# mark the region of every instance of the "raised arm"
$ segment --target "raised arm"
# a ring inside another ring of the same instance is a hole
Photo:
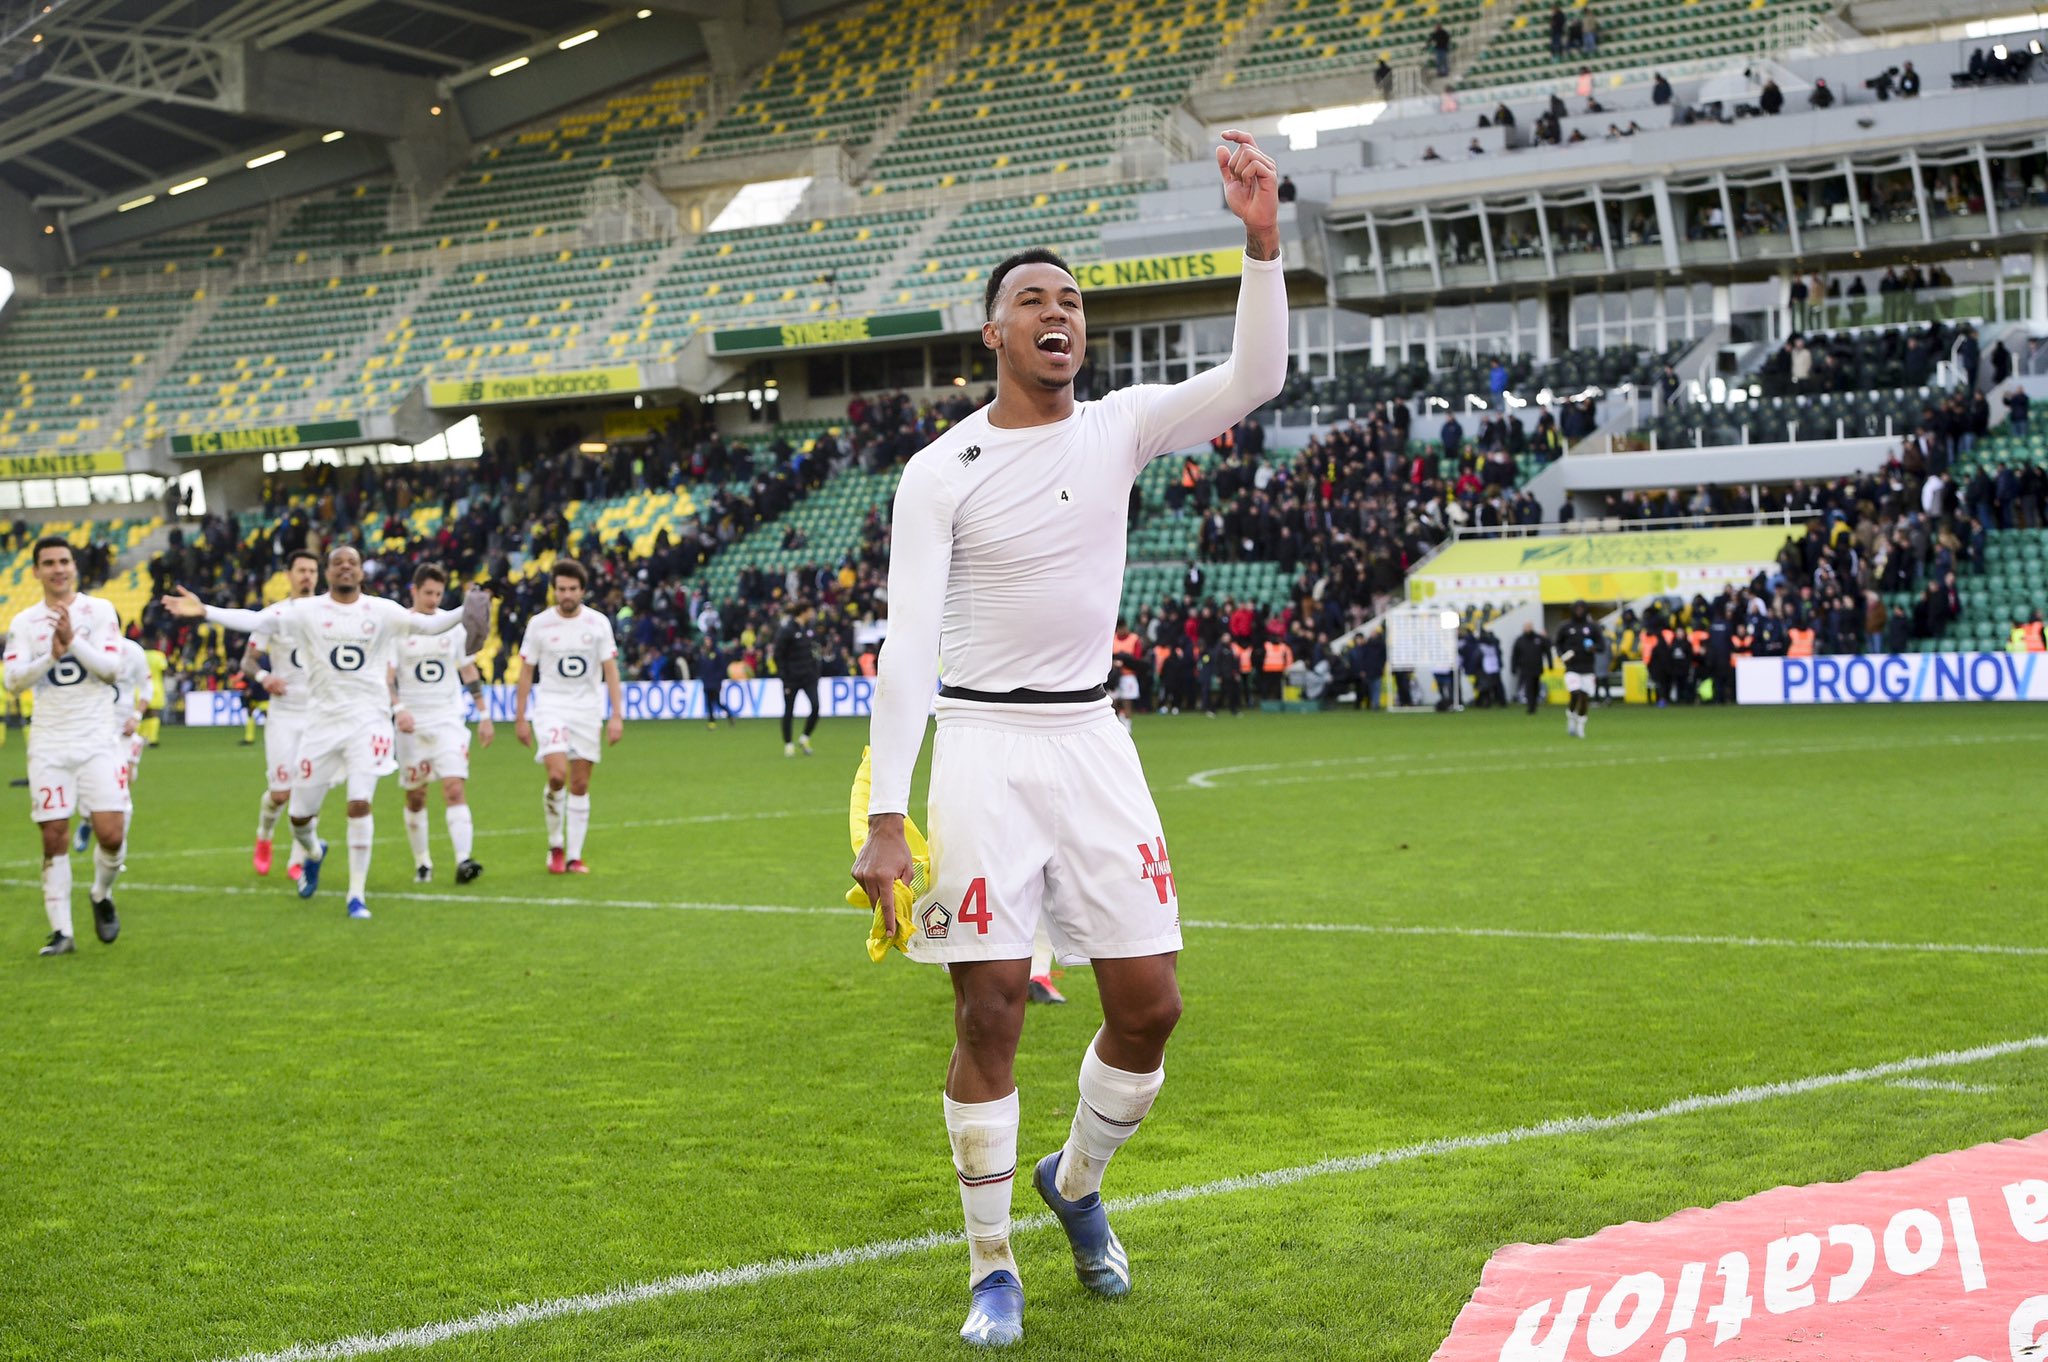
[[[208,622],[236,632],[253,635],[263,628],[263,615],[257,611],[206,605],[187,588],[179,587],[162,598],[162,605],[175,617],[191,619],[203,618]]]
[[[1280,255],[1276,166],[1247,133],[1231,129],[1221,135],[1230,145],[1216,150],[1228,208],[1246,224],[1246,244],[1231,356],[1222,364],[1171,387],[1151,390],[1139,414],[1139,452],[1144,460],[1213,438],[1277,395],[1284,386],[1288,354],[1286,288]]]

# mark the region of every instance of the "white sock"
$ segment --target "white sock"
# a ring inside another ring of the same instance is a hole
[[[470,860],[473,847],[473,820],[470,808],[465,804],[447,805],[445,812],[446,825],[458,864]]]
[[[544,814],[549,846],[553,848],[562,848],[564,837],[564,805],[567,798],[565,790],[560,790],[550,787],[544,787]]]
[[[970,1287],[995,1270],[1017,1271],[1009,1240],[1019,1117],[1018,1093],[1014,1091],[1005,1097],[982,1103],[962,1103],[943,1097],[945,1118],[961,1195],[970,1252]]]
[[[123,867],[122,857],[126,846],[110,852],[96,840],[93,844],[94,856],[94,875],[90,897],[96,901],[107,900]]]
[[[407,837],[416,866],[431,865],[429,841],[429,816],[425,809],[414,810],[407,806],[402,814]]]
[[[72,891],[72,870],[68,855],[45,861],[42,871],[42,883],[46,915],[52,930],[70,936],[73,932],[71,895]]]
[[[566,859],[570,861],[581,860],[589,824],[590,812],[590,797],[586,794],[567,796],[567,826]]]
[[[1100,1031],[1086,1050],[1079,1074],[1079,1100],[1058,1168],[1056,1189],[1065,1200],[1078,1200],[1099,1191],[1104,1169],[1113,1154],[1132,1136],[1152,1105],[1164,1081],[1164,1067],[1149,1074],[1130,1073],[1108,1066],[1097,1053]]]
[[[293,837],[295,852],[299,863],[309,860],[318,859],[320,844],[317,831],[317,816],[302,825],[293,822]]]
[[[367,876],[371,861],[374,833],[374,815],[365,815],[361,817],[349,817],[347,825],[347,841],[349,872],[349,899],[364,898]]]
[[[1030,976],[1035,979],[1049,976],[1052,962],[1052,948],[1047,930],[1042,917],[1035,936],[1030,966]]]
[[[282,803],[273,802],[269,791],[266,790],[261,797],[257,833],[257,841],[268,842],[272,841],[276,825],[285,807]]]

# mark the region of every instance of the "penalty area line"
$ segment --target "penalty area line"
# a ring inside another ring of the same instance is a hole
[[[1284,932],[1409,938],[1447,938],[1587,944],[1954,955],[2036,958],[2048,957],[2048,947],[1994,943],[1782,938],[1755,936],[1490,927],[1431,924],[1418,925],[1287,921],[1254,922],[1188,918],[1181,926],[1198,931]],[[375,899],[414,903],[554,908],[559,907],[719,913],[774,916],[870,917],[870,910],[843,906],[813,906],[565,896],[515,896],[408,890],[377,890]],[[296,901],[290,889],[279,886],[211,885],[124,880],[123,885],[137,892],[203,896],[261,897]],[[0,877],[0,887],[37,888],[41,881],[20,877]]]
[[[1970,1064],[2048,1048],[2048,1034],[1885,1062],[1847,1070],[1687,1097],[1656,1107],[1598,1116],[1582,1115],[1480,1134],[1445,1137],[1373,1152],[1173,1188],[1110,1201],[1109,1210],[1120,1212],[1246,1191],[1268,1190],[1322,1177],[1361,1173],[1420,1159],[1516,1145],[1525,1142],[1626,1129],[1676,1117],[1743,1106],[1845,1086]],[[929,1232],[812,1254],[676,1275],[653,1281],[487,1310],[465,1317],[374,1334],[358,1334],[323,1343],[301,1343],[277,1351],[240,1354],[230,1362],[336,1362],[441,1343],[552,1319],[594,1314],[629,1305],[744,1286],[903,1257],[964,1242],[962,1232]],[[1052,1215],[1040,1212],[1013,1221],[1014,1231],[1037,1232],[1055,1224]]]

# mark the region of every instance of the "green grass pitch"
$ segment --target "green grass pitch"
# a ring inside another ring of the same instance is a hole
[[[960,1228],[939,1103],[950,1021],[943,973],[863,955],[864,920],[846,909],[846,788],[866,727],[824,724],[816,760],[784,760],[774,726],[633,725],[596,776],[588,879],[544,874],[538,771],[504,725],[472,782],[485,877],[459,889],[437,812],[438,883],[415,895],[393,781],[380,792],[371,923],[344,920],[340,798],[329,800],[330,883],[310,906],[247,865],[262,763],[230,733],[173,730],[144,763],[119,944],[82,939],[77,957],[48,961],[25,808],[3,833],[9,924],[0,935],[0,1357],[15,1362],[289,1356],[528,1360],[957,1357],[965,1250],[898,1243]],[[1109,1170],[1111,1198],[1199,1189],[1118,1212],[1136,1291],[1115,1305],[1082,1294],[1056,1231],[1028,1221],[1017,1240],[1027,1299],[1025,1357],[1425,1359],[1444,1336],[1491,1251],[2036,1131],[2048,1106],[2048,1051],[1865,1078],[1587,1133],[1516,1139],[1298,1175],[1317,1163],[1589,1116],[2041,1035],[2047,937],[2039,774],[2048,726],[2026,705],[1595,714],[1588,742],[1567,740],[1562,715],[1179,717],[1138,722],[1187,921],[1183,1019],[1155,1114]],[[1032,1011],[1023,1044],[1021,1163],[1064,1138],[1080,1053],[1099,1020],[1088,972],[1067,972],[1070,1007]],[[520,1323],[485,1312],[659,1282],[652,1296]],[[359,1339],[466,1320],[397,1349]],[[879,1244],[870,1261],[788,1261]],[[1967,944],[1959,951],[1876,949],[1881,942]],[[21,773],[15,734],[0,770]],[[1040,1209],[1020,1179],[1016,1213]]]

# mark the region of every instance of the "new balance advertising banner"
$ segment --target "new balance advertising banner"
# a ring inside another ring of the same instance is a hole
[[[628,682],[623,685],[624,718],[629,721],[647,720],[704,719],[705,710],[701,684],[695,681],[681,682]],[[720,691],[723,707],[739,718],[781,718],[784,690],[779,679],[723,682]],[[819,681],[820,714],[824,717],[868,717],[876,682],[868,677],[830,677]],[[239,726],[246,718],[240,691],[191,692],[184,697],[185,723],[193,727]],[[495,723],[510,723],[514,712],[515,687],[511,685],[495,685],[484,688],[491,717]],[[797,714],[808,715],[809,701],[799,697]],[[467,706],[470,722],[478,717],[472,704]]]
[[[1737,700],[1742,705],[1886,704],[1976,701],[2048,701],[2048,653],[1939,653],[1935,654],[1750,658],[1737,663]]]
[[[437,408],[478,406],[636,395],[642,388],[642,372],[636,364],[601,368],[547,371],[455,381],[441,380],[427,384],[427,404]]]
[[[1846,1183],[1779,1188],[1709,1209],[1687,1209],[1655,1224],[1628,1223],[1550,1245],[1509,1244],[1494,1255],[1433,1362],[1709,1362],[2014,1362],[2042,1357],[2048,1326],[2048,1132],[1927,1158],[1900,1170],[1865,1173]]]

